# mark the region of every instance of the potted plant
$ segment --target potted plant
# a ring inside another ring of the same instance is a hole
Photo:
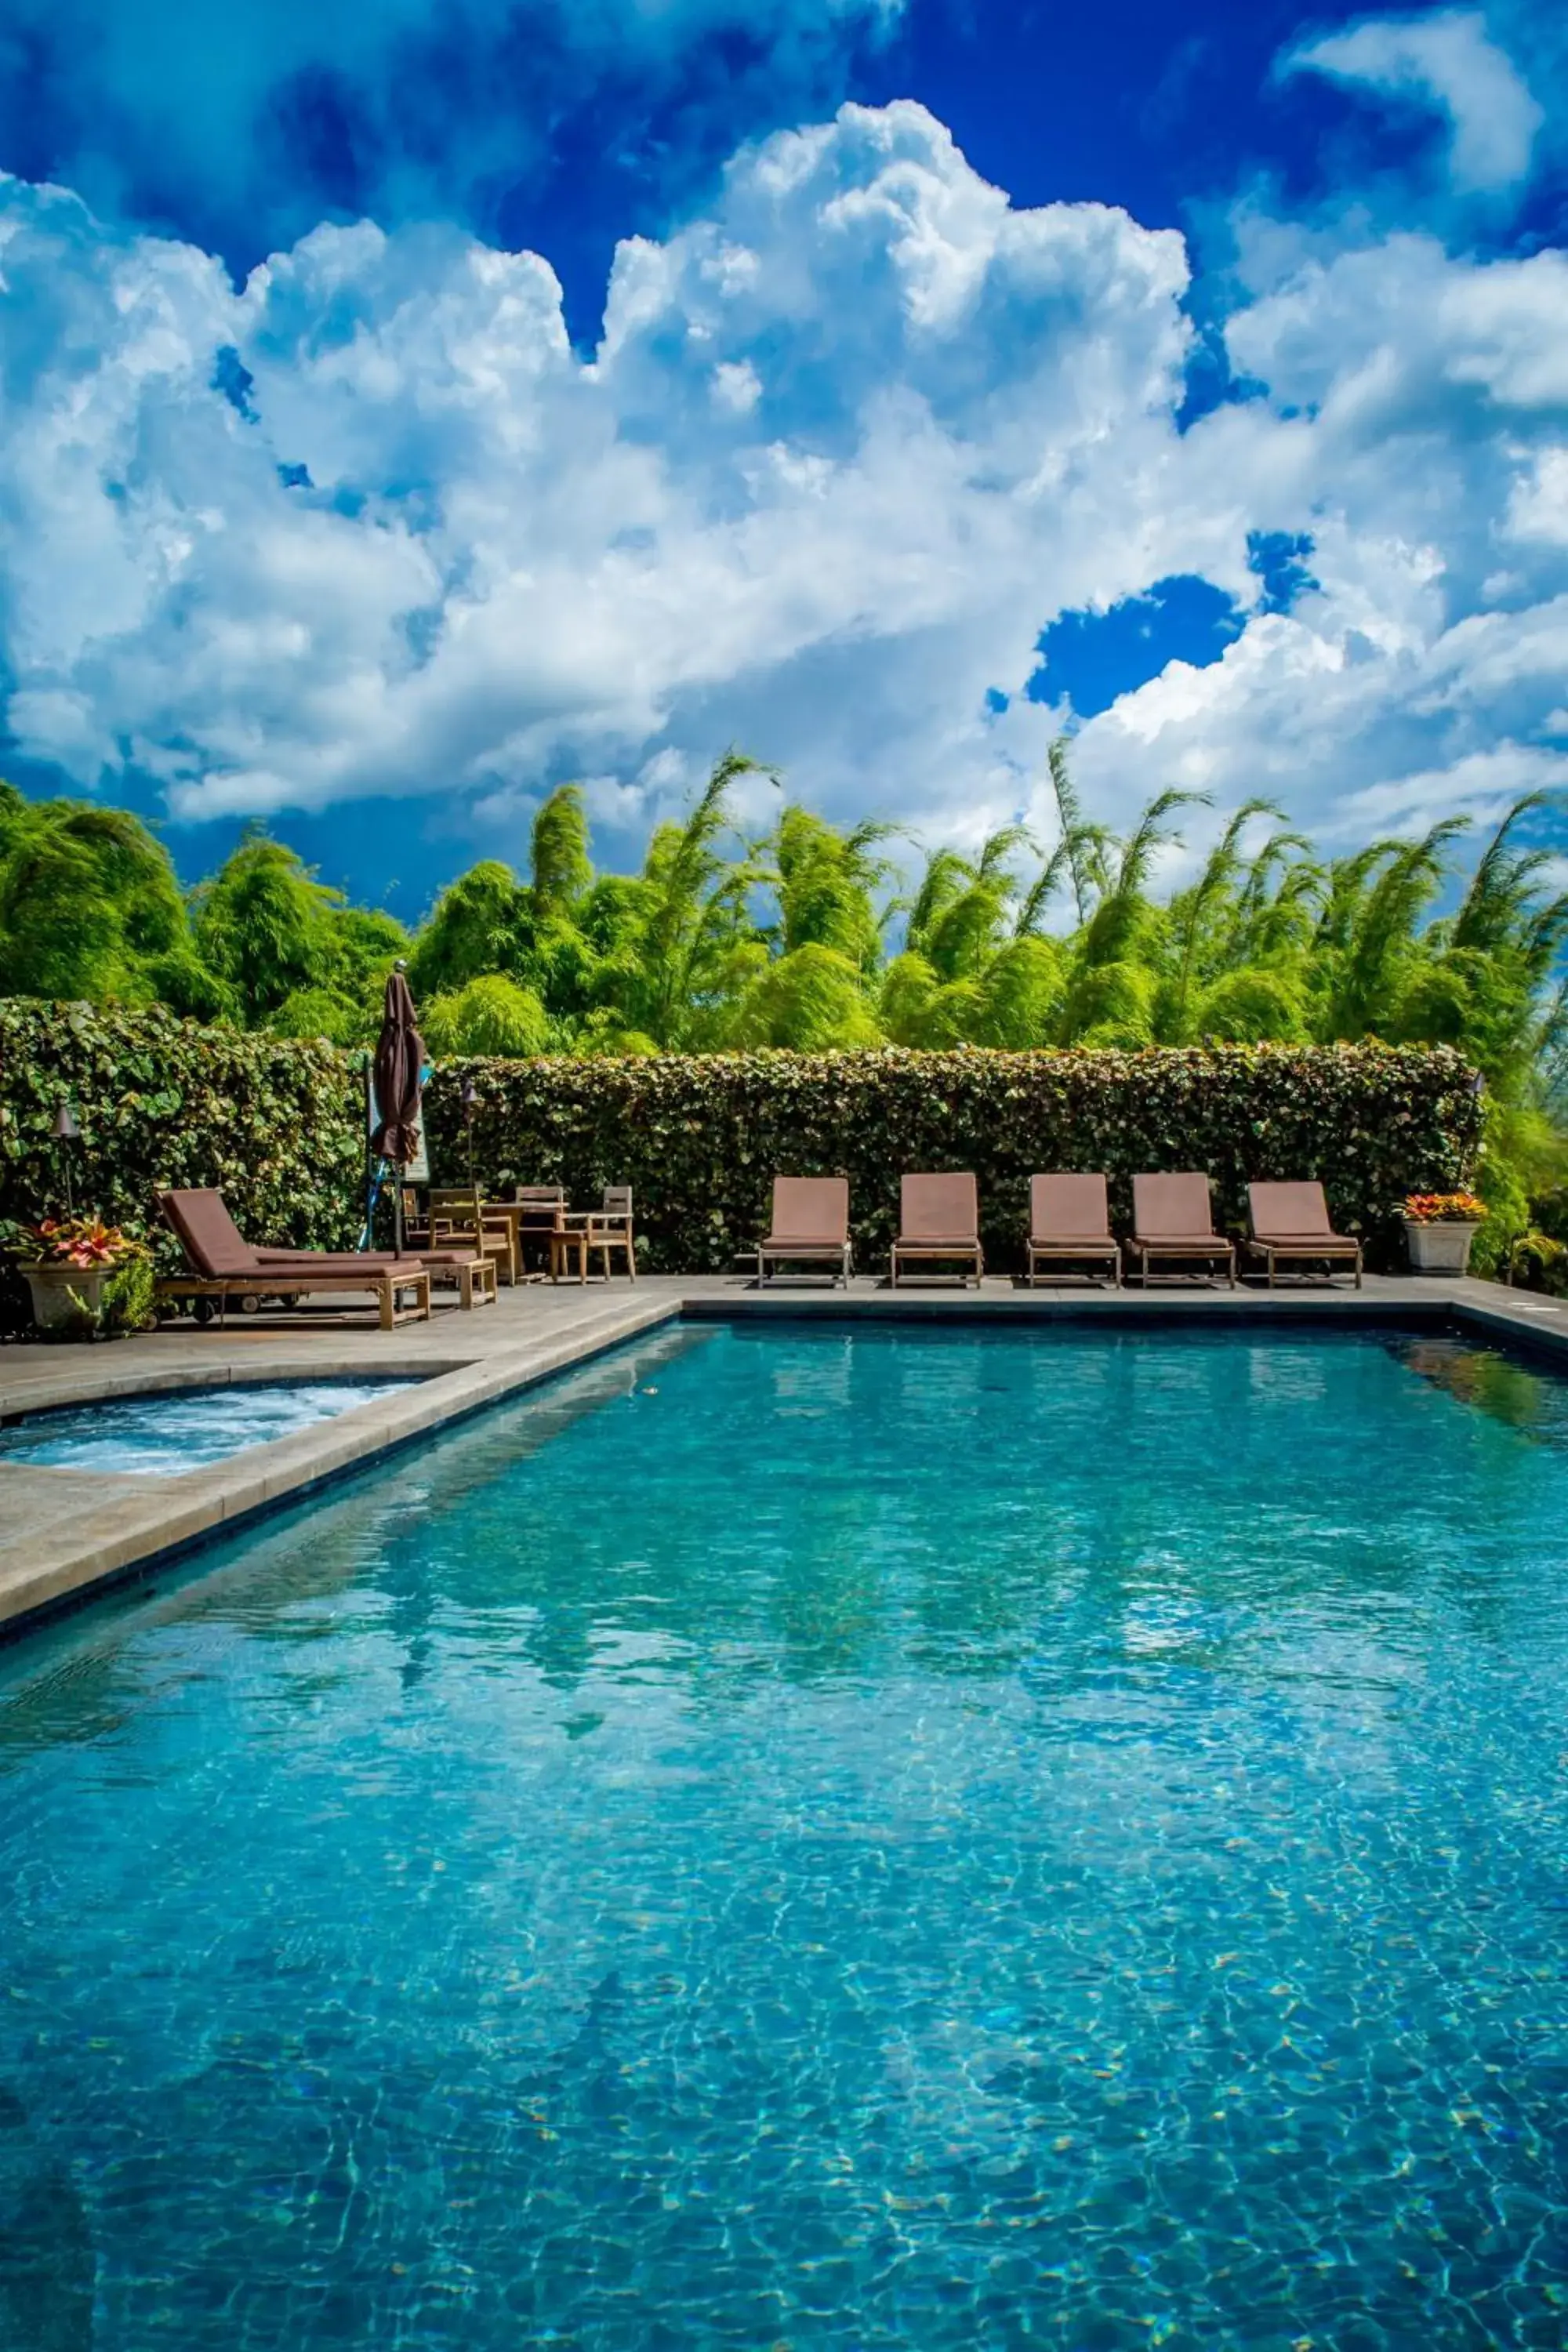
[[[151,1252],[143,1242],[90,1214],[46,1219],[36,1224],[8,1224],[0,1230],[0,1245],[13,1258],[30,1292],[35,1323],[40,1331],[82,1336],[116,1335],[140,1327],[150,1318],[153,1278]]]
[[[1473,1238],[1487,1213],[1484,1203],[1470,1192],[1417,1193],[1406,1197],[1402,1208],[1411,1266],[1414,1271],[1462,1275],[1467,1271]]]

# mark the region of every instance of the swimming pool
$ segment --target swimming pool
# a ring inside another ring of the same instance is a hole
[[[1568,2330],[1567,1448],[1558,1385],[1451,1341],[1353,1337],[913,1331],[687,1329],[466,1427],[233,1544],[152,1600],[103,1603],[1,1655],[0,2342],[118,2352],[687,2347],[1197,2347],[1561,2346]]]
[[[176,1475],[209,1466],[247,1447],[289,1435],[363,1404],[395,1396],[412,1384],[406,1377],[363,1381],[237,1382],[228,1385],[109,1398],[89,1404],[31,1412],[0,1428],[0,1460],[29,1465],[148,1475]]]

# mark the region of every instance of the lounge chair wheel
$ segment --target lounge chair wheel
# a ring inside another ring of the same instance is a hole
[[[199,1297],[191,1302],[191,1310],[197,1324],[203,1327],[208,1326],[216,1318],[217,1309],[214,1300]]]

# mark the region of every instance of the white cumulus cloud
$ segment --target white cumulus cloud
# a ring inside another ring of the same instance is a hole
[[[1310,528],[1315,586],[1289,614],[1258,614],[1216,664],[1200,670],[1175,666],[1089,724],[1079,755],[1086,782],[1107,789],[1134,763],[1161,781],[1212,791],[1222,807],[1258,791],[1278,798],[1343,844],[1465,812],[1490,818],[1519,791],[1568,787],[1559,684],[1568,659],[1568,533],[1563,527],[1567,463],[1558,325],[1568,293],[1568,266],[1557,252],[1489,265],[1450,257],[1430,238],[1396,236],[1320,263],[1304,251],[1229,321],[1235,362],[1270,388],[1268,399],[1215,411],[1187,436],[1188,492],[1202,507],[1237,499],[1263,529]]]
[[[1081,776],[1111,822],[1169,783],[1210,790],[1221,806],[1261,790],[1343,838],[1560,775],[1568,637],[1562,254],[1482,263],[1411,234],[1321,250],[1280,223],[1244,235],[1230,352],[1259,393],[1180,428],[1190,334],[1183,240],[1096,205],[1015,208],[921,107],[901,103],[775,137],[733,159],[714,205],[669,237],[619,247],[596,352],[574,351],[549,263],[446,228],[319,227],[238,289],[195,247],[108,229],[68,193],[0,181],[0,625],[15,741],[89,789],[150,774],[181,818],[321,809],[377,795],[445,795],[493,846],[516,853],[531,801],[563,774],[588,775],[605,823],[630,839],[732,740],[786,767],[795,789],[841,817],[877,810],[962,840],[1032,806],[1049,737],[1074,714],[1028,698],[1040,632],[1063,610],[1101,610],[1174,573],[1199,573],[1235,596],[1247,625],[1218,663],[1166,669],[1082,727]],[[1311,583],[1289,611],[1262,609],[1248,535],[1309,534]]]
[[[1489,38],[1485,16],[1478,10],[1442,10],[1426,16],[1370,18],[1294,48],[1284,64],[1287,71],[1311,70],[1343,84],[1425,106],[1447,115],[1451,126],[1448,165],[1455,189],[1474,193],[1510,188],[1526,175],[1545,113],[1508,55]]]

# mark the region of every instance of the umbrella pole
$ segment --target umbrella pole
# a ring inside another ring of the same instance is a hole
[[[366,1213],[362,1248],[369,1249],[374,1246],[374,1229],[378,1184],[377,1166],[371,1141],[374,1128],[373,1079],[370,1056],[365,1055],[362,1072],[364,1116]]]
[[[403,1253],[404,1228],[403,1178],[404,1171],[401,1166],[395,1166],[394,1201],[395,1254],[400,1256]]]

